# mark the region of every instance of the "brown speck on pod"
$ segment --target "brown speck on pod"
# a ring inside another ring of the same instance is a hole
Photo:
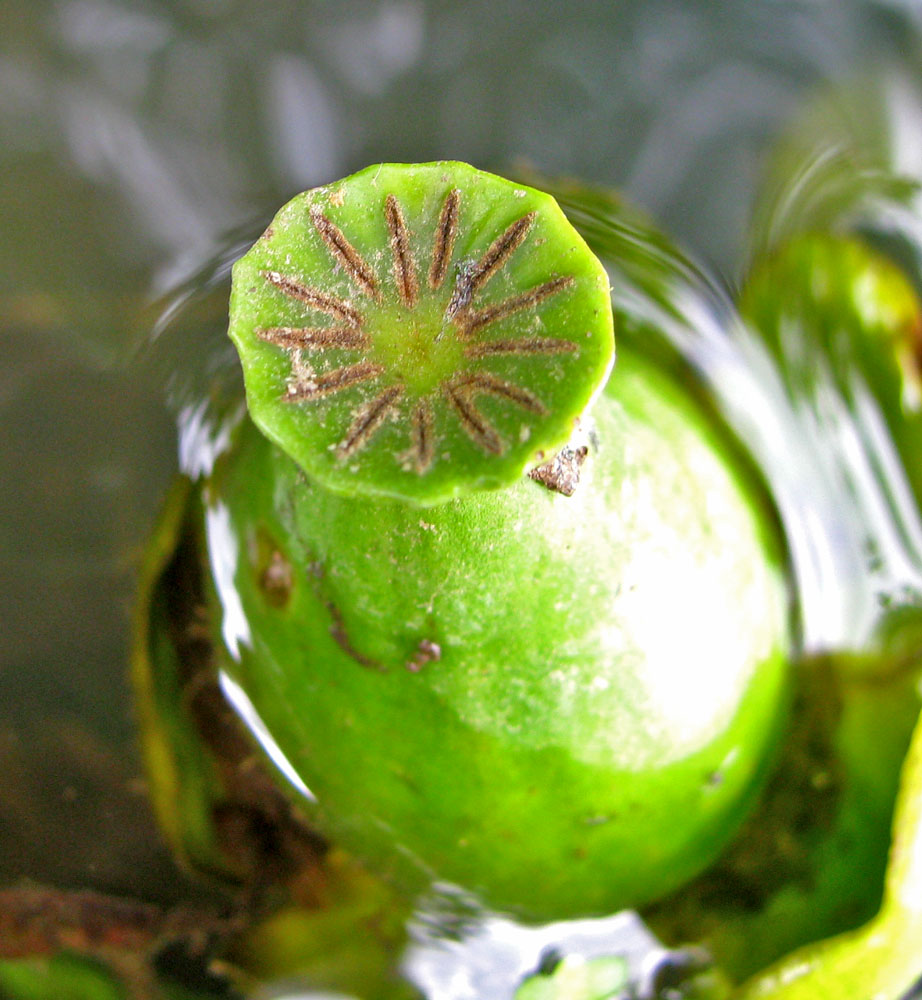
[[[528,476],[543,485],[548,489],[566,496],[572,496],[577,488],[580,477],[580,469],[588,454],[588,447],[582,446],[575,448],[566,445],[552,460],[529,471]]]
[[[330,630],[330,635],[343,651],[348,656],[362,667],[381,672],[386,672],[386,667],[376,659],[364,655],[356,648],[346,627],[342,613],[335,603],[331,601],[325,601],[326,607],[332,619]]]
[[[274,549],[270,554],[268,562],[260,577],[260,588],[267,602],[274,607],[280,608],[285,606],[289,600],[293,585],[293,573],[291,564],[279,549]]]
[[[441,648],[439,644],[428,639],[422,639],[418,644],[417,649],[412,658],[406,662],[405,666],[408,671],[415,673],[420,672],[426,665],[434,662],[438,662],[441,658]]]

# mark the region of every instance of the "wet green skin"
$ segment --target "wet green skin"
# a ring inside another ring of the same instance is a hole
[[[246,421],[206,487],[205,533],[212,552],[227,551],[228,526],[238,542],[236,565],[216,572],[229,673],[241,684],[286,756],[319,800],[313,819],[339,843],[412,888],[424,889],[430,880],[458,885],[486,905],[538,919],[608,912],[659,897],[709,864],[738,827],[760,784],[785,712],[787,598],[779,559],[721,444],[683,393],[640,361],[625,357],[590,416],[596,430],[575,496],[557,495],[532,481],[426,508],[387,499],[353,499],[322,490]],[[290,594],[263,585],[275,551],[292,567]],[[439,659],[413,663],[428,641],[440,647]]]

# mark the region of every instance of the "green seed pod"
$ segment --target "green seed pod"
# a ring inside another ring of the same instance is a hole
[[[610,381],[611,321],[605,274],[549,197],[450,162],[419,167],[381,166],[294,200],[235,269],[230,332],[242,355],[251,413],[202,488],[201,543],[211,563],[211,616],[218,633],[225,690],[283,769],[310,798],[313,820],[343,846],[415,890],[447,882],[475,895],[484,905],[539,919],[605,912],[659,897],[710,863],[739,825],[760,785],[784,713],[788,604],[781,557],[762,508],[729,447],[685,390],[641,358],[624,355]]]
[[[235,265],[230,332],[243,362],[250,415],[265,434],[291,455],[313,478],[338,491],[391,495],[424,503],[438,502],[474,489],[507,486],[567,442],[577,418],[604,380],[612,359],[612,324],[607,275],[550,196],[458,163],[379,165],[334,184],[304,193],[283,208],[257,244]]]

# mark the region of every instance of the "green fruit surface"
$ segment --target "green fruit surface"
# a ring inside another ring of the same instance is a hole
[[[642,361],[625,356],[584,422],[590,443],[579,486],[568,498],[524,477],[505,490],[477,492],[429,508],[381,497],[349,497],[322,487],[247,422],[203,489],[205,531],[229,676],[236,681],[287,760],[316,797],[314,820],[343,846],[412,886],[449,883],[475,894],[485,905],[532,918],[563,918],[641,904],[669,891],[711,862],[740,824],[760,784],[784,717],[788,606],[783,570],[764,520],[723,445],[685,393]]]

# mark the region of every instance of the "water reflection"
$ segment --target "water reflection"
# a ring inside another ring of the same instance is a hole
[[[317,803],[317,798],[306,785],[284,753],[260,717],[252,702],[243,690],[225,670],[219,673],[219,682],[223,694],[261,746],[270,760],[300,796],[313,803]]]
[[[205,529],[212,576],[220,603],[222,614],[221,632],[224,644],[233,659],[239,661],[241,646],[252,648],[252,637],[249,622],[243,608],[240,596],[234,581],[238,568],[238,538],[231,525],[230,513],[226,505],[218,503],[207,507],[205,515]]]
[[[497,915],[474,923],[453,937],[445,936],[443,922],[430,923],[424,906],[410,928],[413,941],[404,956],[401,965],[403,974],[428,997],[456,1000],[509,1000],[523,979],[538,970],[551,954],[589,959],[617,954],[626,960],[631,982],[638,985],[637,1000],[653,996],[649,988],[652,972],[667,953],[633,913],[625,913],[606,918],[579,920],[547,924],[539,927],[526,927]]]

